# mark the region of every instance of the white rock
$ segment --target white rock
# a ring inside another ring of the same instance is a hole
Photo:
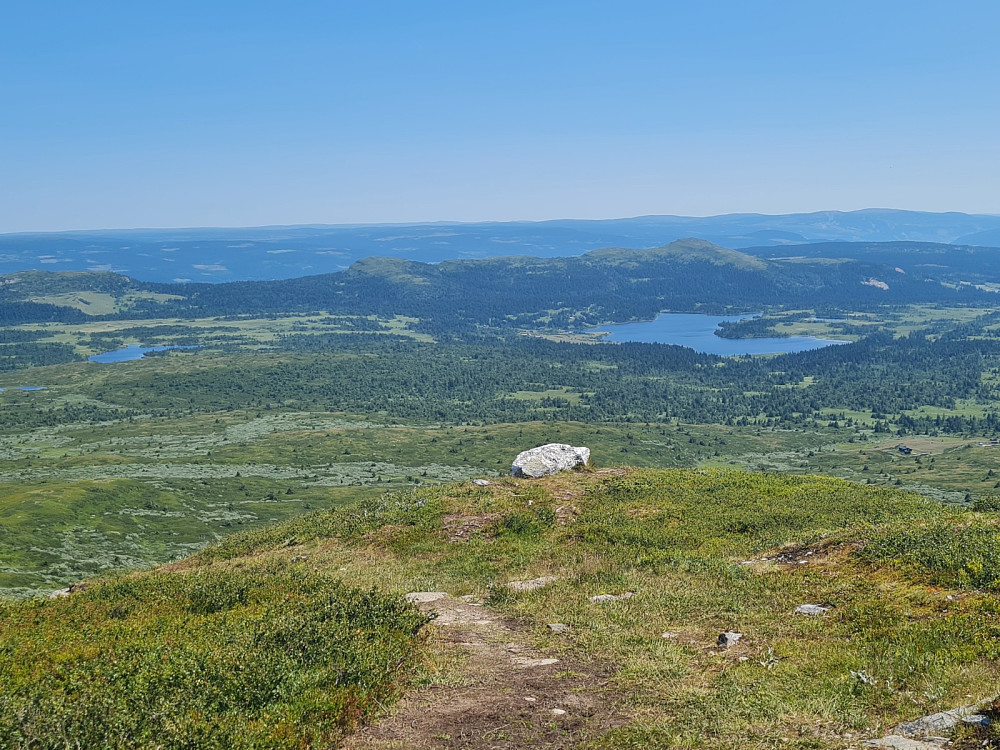
[[[721,634],[720,634],[717,640],[717,645],[727,649],[733,647],[744,636],[740,633],[732,631],[727,631]]]
[[[491,483],[487,480],[483,479],[473,479],[472,482],[474,485],[482,487],[490,486]]]
[[[449,595],[445,592],[413,592],[405,594],[406,601],[413,603],[430,603],[447,597]]]
[[[632,598],[635,594],[631,591],[630,591],[619,594],[603,594],[589,597],[589,601],[596,603],[604,603]]]
[[[553,708],[552,710],[551,708],[551,713],[558,716],[564,715],[567,713],[565,710],[557,708]]]
[[[538,667],[549,666],[558,663],[560,659],[554,658],[536,658],[520,656],[514,656],[511,660],[515,666],[522,669],[526,669]]]
[[[551,623],[547,626],[553,633],[563,633],[567,632],[571,629],[569,625],[562,623]]]
[[[538,578],[524,581],[512,581],[506,584],[506,587],[514,591],[530,591],[538,589],[557,581],[557,577],[553,576],[543,576]]]
[[[538,478],[555,474],[561,471],[571,469],[579,465],[585,465],[589,462],[590,454],[590,449],[585,447],[574,447],[566,444],[552,443],[521,452],[512,464],[511,474],[516,477]]]
[[[936,743],[932,744],[922,741],[896,735],[891,735],[875,740],[865,742],[865,747],[876,748],[882,748],[886,750],[941,750],[942,746]]]
[[[796,607],[795,612],[797,614],[802,614],[812,616],[821,616],[831,608],[814,604],[803,604]]]

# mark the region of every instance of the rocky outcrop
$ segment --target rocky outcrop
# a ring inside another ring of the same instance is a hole
[[[552,443],[535,448],[519,453],[512,465],[512,476],[519,477],[535,478],[547,476],[582,465],[589,463],[590,449],[585,447],[575,447],[565,444]]]

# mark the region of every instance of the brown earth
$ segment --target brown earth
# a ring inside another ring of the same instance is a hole
[[[440,659],[456,663],[457,678],[413,689],[388,716],[348,739],[343,746],[349,750],[454,749],[513,750],[517,748],[569,748],[578,746],[625,722],[625,717],[617,711],[607,683],[613,672],[612,666],[543,654],[527,645],[528,633],[525,627],[486,606],[443,594],[422,596],[433,601],[416,601],[421,610],[437,613],[437,619],[429,627],[430,647]]]

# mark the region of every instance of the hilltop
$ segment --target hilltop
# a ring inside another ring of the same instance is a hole
[[[346,743],[347,748],[644,747],[745,748],[751,736],[759,748],[843,748],[883,734],[897,723],[994,693],[998,676],[995,621],[1000,563],[995,514],[950,509],[912,494],[831,479],[716,471],[617,469],[564,474],[544,480],[496,479],[403,491],[231,537],[178,564],[86,583],[63,598],[2,605],[0,616],[1,745],[182,748],[324,747],[340,741],[365,720],[376,726]],[[421,610],[402,601],[407,592],[441,592],[419,596]],[[716,643],[724,631],[742,635],[730,648]],[[821,605],[816,615],[795,613],[802,604]]]

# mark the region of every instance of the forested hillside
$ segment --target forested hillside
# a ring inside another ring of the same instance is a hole
[[[985,291],[967,286],[942,285],[930,275],[902,272],[890,266],[856,260],[766,260],[696,240],[682,240],[654,250],[600,250],[577,257],[540,259],[525,257],[446,261],[435,264],[388,258],[370,258],[356,263],[344,272],[281,281],[216,284],[146,284],[105,274],[91,279],[80,277],[80,283],[129,302],[105,313],[79,305],[64,312],[67,322],[79,320],[79,313],[108,318],[193,317],[323,311],[351,315],[410,316],[421,319],[424,330],[464,330],[471,326],[510,327],[563,327],[650,318],[660,311],[745,312],[773,306],[822,306],[850,310],[873,309],[883,305],[925,302],[959,305],[994,299]],[[52,295],[25,294],[37,288],[37,278],[13,276],[0,288],[0,323],[34,322],[53,319]],[[62,289],[69,281],[64,274],[55,286]]]

